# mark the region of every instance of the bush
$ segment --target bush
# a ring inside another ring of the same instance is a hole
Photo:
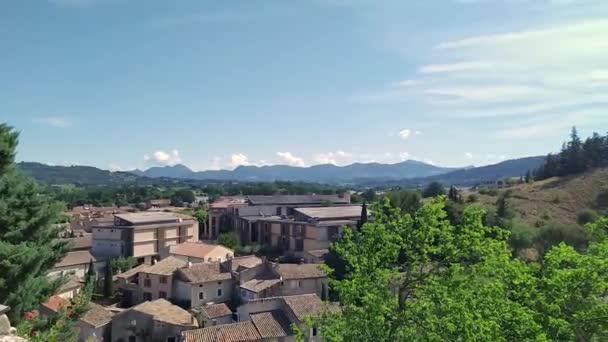
[[[542,228],[538,235],[534,239],[534,244],[541,254],[545,253],[553,246],[563,242],[579,250],[585,249],[589,241],[587,234],[581,227],[556,225],[549,225]]]
[[[584,225],[588,223],[591,223],[596,221],[598,217],[597,213],[591,209],[587,208],[580,212],[577,216],[577,221],[580,225]]]
[[[227,232],[229,233],[223,233],[218,236],[218,243],[230,249],[235,249],[238,245],[238,237],[236,233],[232,232]]]
[[[474,203],[478,201],[478,196],[475,194],[470,194],[467,199],[467,203]]]
[[[498,195],[498,191],[495,189],[480,189],[479,192],[480,194],[490,196],[496,196]]]
[[[509,245],[516,251],[526,249],[532,247],[536,233],[534,228],[528,226],[518,225],[513,225],[511,229],[511,234],[509,240]]]
[[[601,193],[596,197],[596,206],[600,209],[608,209],[608,191],[605,191]]]

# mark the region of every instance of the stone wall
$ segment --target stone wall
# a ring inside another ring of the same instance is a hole
[[[0,304],[0,342],[27,342],[27,340],[17,336],[15,336],[15,328],[11,327],[10,322],[6,314],[10,308],[6,306]]]

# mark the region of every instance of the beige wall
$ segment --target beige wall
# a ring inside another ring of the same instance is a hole
[[[156,249],[156,241],[151,241],[147,242],[134,244],[133,249],[133,257],[137,258],[149,255],[153,255],[159,253]]]
[[[166,342],[167,337],[176,337],[176,342],[182,331],[193,329],[193,327],[186,327],[174,326],[163,322],[153,321],[150,316],[133,310],[129,310],[115,316],[112,321],[112,341],[117,341],[121,339],[126,342],[130,336],[134,335],[131,326],[131,322],[135,323],[135,330],[139,335],[136,340],[138,342]]]
[[[216,282],[198,283],[188,283],[181,281],[175,281],[174,295],[175,299],[182,301],[190,301],[192,308],[199,308],[209,303],[221,303],[229,301],[232,299],[232,293],[234,286],[233,280],[224,280],[220,282],[214,281]],[[218,296],[218,289],[222,290],[221,296]],[[199,297],[199,293],[203,293],[203,298]]]
[[[286,296],[307,294],[311,294],[315,293],[321,298],[327,298],[328,290],[328,282],[326,278],[318,278],[316,279],[286,280],[281,284],[281,295]]]
[[[138,286],[142,294],[142,301],[143,299],[143,293],[147,292],[151,293],[151,300],[153,301],[160,298],[159,294],[160,290],[166,293],[166,299],[169,300],[173,295],[172,288],[173,280],[173,276],[169,275],[165,276],[158,275],[141,272],[139,275],[139,282]],[[145,287],[145,279],[150,279],[150,287]],[[166,283],[160,283],[161,277],[163,277],[166,279]]]
[[[89,324],[79,320],[76,324],[76,327],[78,331],[78,342],[86,342],[88,338],[92,338],[95,336],[94,342],[95,341],[110,341],[111,326],[110,324],[100,327],[95,327]]]
[[[134,243],[141,242],[145,242],[158,239],[157,238],[157,230],[155,229],[139,229],[134,231],[134,240],[133,238]]]

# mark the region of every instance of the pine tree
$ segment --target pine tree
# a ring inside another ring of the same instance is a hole
[[[13,309],[9,312],[11,321],[19,322],[22,312],[32,309],[45,300],[60,286],[63,279],[49,280],[46,273],[68,253],[68,243],[56,240],[62,228],[54,224],[59,220],[63,209],[62,205],[42,194],[34,181],[25,176],[15,167],[14,160],[19,134],[6,124],[0,124],[0,291],[0,302],[8,305]]]
[[[86,273],[85,283],[88,284],[92,282],[93,284],[96,280],[96,272],[95,272],[93,260],[91,259],[88,266],[87,275]]]
[[[360,228],[367,223],[368,219],[367,205],[365,201],[362,206],[361,215],[358,228]]]
[[[113,273],[110,260],[108,261],[105,268],[104,283],[104,297],[108,298],[112,297],[113,293]]]
[[[525,178],[525,183],[531,183],[532,179],[532,175],[530,170],[529,169],[526,173]]]

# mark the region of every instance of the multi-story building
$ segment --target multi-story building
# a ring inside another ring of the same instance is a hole
[[[282,250],[285,254],[302,258],[309,262],[317,262],[322,261],[324,255],[328,252],[329,244],[337,239],[344,226],[355,227],[360,219],[362,209],[359,205],[344,206],[294,208],[293,215],[287,218],[266,217],[256,219],[255,224],[248,227],[247,234],[257,235],[256,239],[262,244],[276,247]]]
[[[99,257],[116,257],[125,256],[137,258],[139,262],[150,264],[154,258],[162,258],[168,255],[170,246],[176,245],[185,242],[198,242],[198,223],[194,218],[173,213],[159,212],[142,212],[139,213],[115,214],[112,222],[106,222],[92,227],[92,254]]]
[[[228,207],[238,207],[247,206],[246,198],[241,196],[223,196],[218,198],[209,206],[208,215],[208,224],[203,229],[201,238],[206,239],[216,239],[221,232],[230,229],[231,225],[229,221],[228,212]]]

